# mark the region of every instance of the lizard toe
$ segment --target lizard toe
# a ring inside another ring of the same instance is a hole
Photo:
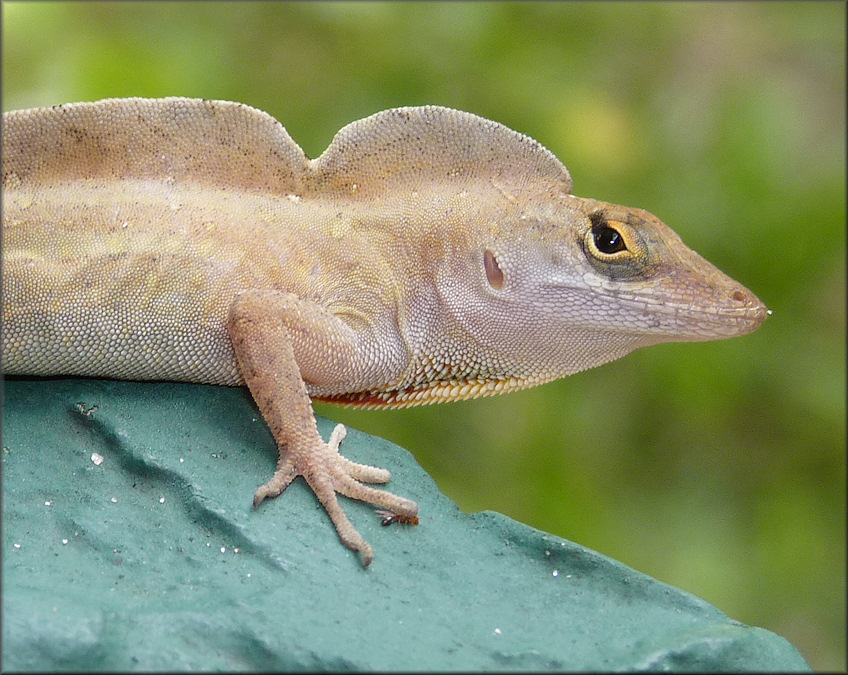
[[[256,490],[254,495],[253,502],[254,508],[258,507],[266,498],[275,498],[281,494],[289,485],[295,477],[299,474],[290,458],[286,456],[286,459],[280,463],[271,479]]]

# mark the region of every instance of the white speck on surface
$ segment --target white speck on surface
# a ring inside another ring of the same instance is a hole
[[[69,542],[70,541],[66,538],[64,538],[61,540],[63,545],[67,545]]]
[[[93,464],[98,465],[98,466],[104,462],[104,457],[98,453],[94,453],[93,452],[90,458]]]
[[[502,633],[500,628],[495,628],[493,632],[496,635],[501,635]]]
[[[119,500],[115,497],[112,497],[110,501],[113,503],[117,503],[118,501]]]
[[[554,570],[552,573],[552,576],[557,577],[559,574],[558,570]]]
[[[238,554],[240,550],[239,548],[234,548],[233,552],[236,554]]]
[[[185,459],[184,461],[184,458],[180,458],[179,461],[180,463],[184,463]]]
[[[13,546],[13,548],[18,549],[22,548],[20,547],[22,546],[18,543],[14,543]]]
[[[44,502],[44,505],[50,507],[48,506],[52,506],[52,502],[48,500]]]
[[[164,504],[165,502],[165,497],[160,497],[159,502],[160,504]]]
[[[226,553],[226,547],[221,546],[220,551],[222,554],[225,553]]]

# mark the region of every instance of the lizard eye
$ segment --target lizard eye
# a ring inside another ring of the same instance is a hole
[[[491,287],[496,290],[500,290],[503,286],[504,282],[504,274],[498,263],[494,254],[489,250],[485,250],[484,257],[484,266],[488,282]]]
[[[586,234],[585,245],[589,254],[598,260],[604,262],[611,262],[632,257],[637,251],[630,247],[630,243],[635,243],[633,229],[624,222],[608,218],[603,212],[594,212],[588,216],[592,227]]]
[[[619,220],[609,217],[602,212],[594,212],[589,215],[591,226],[584,234],[583,249],[589,263],[606,276],[617,279],[632,278],[643,274],[649,261],[650,253],[641,234],[635,224],[625,219]]]
[[[610,255],[627,249],[623,236],[615,229],[605,224],[593,228],[592,233],[596,247],[601,253]]]

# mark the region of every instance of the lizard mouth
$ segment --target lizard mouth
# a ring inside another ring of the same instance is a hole
[[[700,294],[695,298],[683,296],[662,299],[651,295],[619,293],[612,294],[616,300],[635,309],[637,313],[642,313],[649,325],[657,332],[668,335],[670,341],[695,341],[740,336],[755,331],[772,313],[759,298],[743,287],[738,286],[728,291],[718,291],[711,295]]]
[[[570,284],[548,284],[543,289],[550,295],[562,294],[564,289],[571,291],[572,297],[581,298],[574,303],[572,313],[577,319],[571,324],[571,328],[655,337],[648,344],[659,341],[700,341],[740,336],[755,331],[772,313],[759,298],[746,288],[726,277],[717,283],[706,283],[697,278],[686,279],[682,274],[635,284],[626,281],[600,280],[593,284],[590,293],[585,293],[586,289]],[[546,307],[544,312],[555,333],[559,310],[554,307]]]

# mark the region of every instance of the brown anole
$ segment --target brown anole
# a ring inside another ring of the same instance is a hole
[[[277,120],[247,105],[171,97],[157,100],[120,99],[10,112],[3,115],[3,368],[7,374],[71,375],[248,386],[277,443],[280,457],[274,476],[255,493],[254,505],[280,494],[296,476],[303,476],[328,512],[343,543],[369,564],[374,552],[343,513],[336,493],[378,505],[399,522],[416,522],[416,503],[364,484],[388,482],[388,471],[352,463],[337,452],[345,432],[340,424],[325,443],[316,430],[312,400],[373,407],[396,407],[485,396],[540,384],[623,356],[636,348],[660,342],[710,340],[745,334],[759,327],[769,312],[758,298],[686,247],[677,235],[649,212],[573,196],[570,174],[554,155],[530,138],[471,114],[434,106],[387,110],[344,127],[321,157],[310,161]]]

